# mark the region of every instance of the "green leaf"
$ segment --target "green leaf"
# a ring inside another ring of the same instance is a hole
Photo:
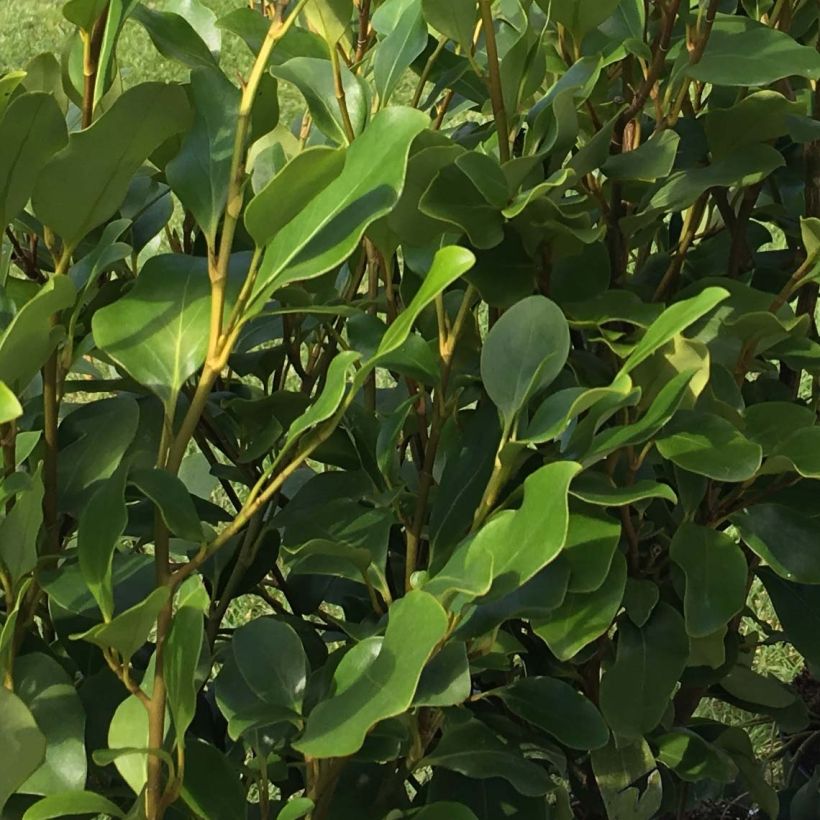
[[[568,562],[570,569],[569,592],[574,593],[593,592],[604,583],[609,573],[613,558],[621,538],[621,523],[596,508],[576,503],[571,508],[568,529],[562,555]]]
[[[481,540],[483,545],[493,558],[493,582],[491,597],[497,597],[519,587],[534,576],[557,557],[566,542],[569,524],[568,491],[570,483],[582,468],[574,462],[556,462],[545,466],[528,477],[524,483],[524,498],[521,507],[513,513],[502,513],[503,526],[499,526],[490,537]]]
[[[310,56],[297,56],[271,69],[273,76],[294,85],[304,97],[316,127],[332,141],[339,145],[345,145],[348,141],[344,122],[335,92],[333,69],[331,60]],[[340,67],[345,98],[354,134],[361,134],[365,131],[369,110],[364,84],[343,62]]]
[[[800,104],[775,91],[763,90],[748,95],[729,108],[713,108],[707,112],[705,119],[705,128],[710,147],[714,156],[728,156],[739,148],[784,136],[789,132],[789,117],[800,114],[802,110]]]
[[[217,747],[199,738],[195,738],[186,744],[185,771],[180,797],[196,816],[216,820],[234,820],[245,815],[246,807],[245,792],[237,768],[233,765],[230,757]]]
[[[96,625],[83,633],[70,636],[75,640],[85,640],[98,646],[102,649],[114,648],[126,662],[142,647],[154,627],[158,615],[168,601],[170,592],[166,586],[157,588],[141,601],[113,618],[110,622]]]
[[[815,422],[815,415],[808,407],[790,402],[772,401],[752,405],[745,410],[744,415],[745,426],[744,431],[747,437],[761,445],[765,456],[777,450],[781,454],[806,455],[811,456],[813,448],[797,446],[793,448],[789,445],[790,439],[805,428],[811,428]]]
[[[168,408],[172,409],[182,385],[203,365],[207,351],[210,315],[210,288],[206,260],[179,255],[159,255],[151,258],[142,269],[135,285],[124,297],[94,313],[92,327],[96,345],[119,364],[137,381],[157,394]]]
[[[673,168],[680,141],[679,135],[671,130],[664,130],[651,136],[648,140],[635,150],[610,156],[603,169],[609,178],[621,180],[633,180],[649,182],[668,177]]]
[[[193,69],[215,67],[217,62],[216,56],[204,41],[189,20],[182,14],[169,11],[160,11],[152,9],[142,4],[137,4],[131,16],[144,27],[155,47],[163,56],[177,61]],[[192,2],[188,0],[186,5],[191,6]],[[217,18],[211,13],[214,23]],[[202,8],[198,2],[195,7]]]
[[[259,274],[255,295],[256,301],[290,282],[316,277],[338,265],[353,252],[370,224],[390,211],[397,201],[403,187],[408,155],[412,140],[429,124],[426,114],[407,108],[394,107],[378,113],[366,130],[348,149],[344,168],[341,174],[280,230],[267,248]]]
[[[184,92],[180,86],[146,83],[127,89],[90,128],[72,134],[67,147],[56,155],[42,170],[32,196],[34,210],[39,219],[61,237],[69,248],[74,248],[85,235],[111,217],[124,201],[132,178],[152,152],[170,137],[185,129],[189,122],[190,112]]]
[[[623,620],[619,623],[616,662],[607,669],[601,680],[600,707],[613,733],[620,738],[638,740],[657,726],[665,711],[689,656],[689,644],[682,617],[670,605],[659,603],[643,628],[638,628],[631,621]]]
[[[710,188],[738,186],[743,187],[761,182],[773,172],[785,164],[782,154],[768,144],[753,144],[724,157],[715,157],[710,165],[692,168],[672,174],[654,193],[648,203],[648,211],[681,211],[689,207],[705,192]]]
[[[63,17],[71,23],[85,31],[91,31],[100,16],[105,11],[108,4],[105,0],[68,0],[63,5]]]
[[[178,477],[162,469],[154,468],[133,471],[129,476],[129,483],[135,486],[155,504],[170,532],[185,540],[197,543],[202,540],[203,532],[199,516],[186,487]]]
[[[428,663],[421,675],[413,702],[414,707],[425,706],[442,707],[460,705],[469,698],[471,691],[470,672],[466,644],[459,642],[450,642],[443,647]]]
[[[729,296],[729,292],[720,287],[708,287],[696,296],[676,303],[664,311],[649,327],[641,340],[632,351],[620,370],[620,374],[628,374],[668,342],[704,316]]]
[[[457,631],[458,637],[468,639],[482,636],[492,632],[495,628],[508,620],[519,618],[535,619],[549,617],[552,611],[562,604],[566,595],[569,577],[569,569],[568,562],[559,559],[545,568],[520,588],[499,599],[480,603],[470,609],[468,614]]]
[[[538,0],[539,5],[558,22],[570,30],[579,44],[586,34],[613,15],[621,0]]]
[[[122,818],[126,815],[117,805],[101,795],[87,791],[67,791],[54,794],[44,798],[27,809],[23,816],[23,820],[50,820],[69,816],[85,814],[104,814],[116,818]]]
[[[595,592],[587,593],[568,594],[562,604],[548,618],[533,621],[533,629],[547,644],[552,652],[561,660],[569,660],[582,649],[609,629],[622,603],[626,581],[626,562],[621,553],[616,552],[608,575],[604,583]]]
[[[112,476],[121,464],[123,458],[137,434],[139,423],[139,404],[129,395],[120,395],[113,398],[86,403],[74,410],[63,422],[60,428],[61,457],[58,467],[59,499],[61,509],[80,516],[91,496],[101,482]]]
[[[494,692],[512,712],[556,738],[560,743],[573,749],[590,750],[605,747],[609,739],[609,732],[600,713],[594,704],[569,684],[555,678],[545,677],[527,677]]]
[[[396,318],[384,334],[373,357],[367,364],[371,367],[400,347],[407,339],[413,326],[424,309],[436,299],[444,290],[455,282],[475,264],[475,256],[468,250],[455,246],[448,246],[438,250],[434,256],[432,264],[421,285],[408,306]]]
[[[670,546],[670,558],[682,568],[686,578],[684,612],[687,632],[691,637],[700,638],[708,636],[724,626],[745,607],[748,570],[745,557],[740,547],[727,535],[710,528],[684,523],[676,532]]]
[[[27,78],[29,71],[27,70],[5,72],[0,79],[0,118],[4,114],[13,98],[16,91]],[[29,83],[24,83],[23,88],[29,88]],[[35,87],[30,91],[42,90]],[[30,62],[28,68],[32,68]]]
[[[232,649],[237,667],[250,688],[267,703],[279,705],[300,713],[307,679],[307,665],[304,650],[297,634],[290,626],[272,618],[261,618],[250,622],[233,634]]]
[[[302,724],[299,716],[303,699],[307,672],[305,653],[298,636],[288,625],[278,622],[270,623],[266,621],[253,621],[242,628],[247,631],[238,641],[234,640],[222,658],[223,664],[215,684],[217,704],[229,722],[228,729],[230,736],[235,739],[261,728],[281,723]],[[258,647],[253,638],[259,638],[269,650],[263,663],[259,664]],[[280,664],[279,656],[289,658],[288,664]]]
[[[752,506],[745,511],[734,515],[731,519],[740,532],[741,537],[748,547],[779,575],[787,580],[807,584],[820,584],[820,554],[817,549],[820,537],[820,523],[802,512],[780,504],[765,503]]]
[[[570,347],[569,326],[560,308],[543,296],[532,296],[516,304],[497,321],[486,338],[481,357],[481,374],[487,393],[499,409],[506,425],[510,427],[521,410],[534,394],[550,385],[565,367]]]
[[[779,427],[780,434],[773,446],[770,456],[766,461],[760,474],[769,474],[794,471],[801,476],[815,479],[820,477],[820,428],[814,426],[801,429],[795,429],[796,425],[789,424],[789,417],[784,416]],[[784,435],[782,431],[791,429],[796,431],[789,435]],[[797,414],[790,414],[793,420]]]
[[[700,61],[688,67],[687,74],[695,80],[716,85],[743,87],[767,85],[791,76],[801,76],[813,79],[820,79],[820,55],[813,47],[800,45],[792,37],[776,28],[740,16],[719,14],[711,33],[707,47]]]
[[[658,585],[649,580],[628,578],[623,602],[626,613],[636,627],[643,627],[652,613],[660,598],[660,591]]]
[[[282,168],[252,199],[245,210],[245,226],[258,247],[264,247],[295,217],[306,207],[319,191],[329,185],[340,173],[346,160],[346,149],[316,146],[299,153]]]
[[[178,154],[166,167],[166,175],[169,183],[185,208],[192,213],[213,248],[215,244],[218,225],[226,205],[240,94],[221,72],[213,69],[197,69],[191,73],[191,93],[196,115],[192,129],[186,137]]]
[[[715,414],[698,411],[680,410],[656,443],[658,450],[663,457],[685,470],[720,481],[731,482],[742,482],[755,475],[762,464],[762,447],[748,439],[730,422]]]
[[[496,159],[474,151],[461,154],[450,164],[440,169],[419,201],[419,211],[444,227],[451,225],[466,233],[471,243],[478,249],[490,249],[499,245],[504,238],[502,210],[508,203],[509,193],[503,172]]]
[[[352,0],[311,0],[305,8],[304,14],[310,28],[318,33],[325,41],[330,49],[334,49],[337,44],[350,29],[353,6]]]
[[[37,469],[29,486],[17,496],[15,505],[0,522],[0,559],[10,577],[12,584],[16,585],[21,578],[33,570],[37,561],[37,540],[43,520],[43,512],[42,505],[44,493],[41,468]]]
[[[385,638],[378,654],[344,690],[319,703],[310,714],[304,734],[294,745],[304,755],[317,758],[338,757],[355,753],[361,747],[370,728],[381,720],[403,713],[409,708],[424,666],[438,643],[444,637],[448,623],[445,611],[435,599],[426,592],[414,590],[390,607]]]
[[[689,782],[696,782],[704,780],[715,781],[719,783],[732,783],[739,771],[728,754],[716,746],[708,742],[691,730],[679,728],[660,736],[657,740],[658,748],[658,760],[671,769],[683,780]]]
[[[546,771],[535,763],[526,759],[513,747],[506,745],[488,726],[465,713],[453,713],[444,730],[443,736],[434,749],[420,764],[445,768],[475,779],[500,777],[510,782],[519,793],[526,796],[540,796],[549,791],[550,781]]]
[[[521,440],[531,444],[541,444],[558,438],[566,432],[573,420],[599,403],[624,399],[629,396],[633,389],[631,379],[624,375],[608,387],[590,388],[577,387],[560,390],[550,395],[543,401],[534,414],[526,431],[526,437]]]
[[[112,562],[116,546],[126,527],[128,519],[125,501],[125,470],[120,470],[101,484],[81,514],[78,533],[78,545],[79,563],[85,582],[98,604],[104,620],[108,621],[113,617],[114,605],[112,578]]]
[[[428,24],[440,33],[460,46],[463,53],[467,53],[472,48],[473,38],[477,20],[477,5],[476,0],[453,0],[443,3],[438,0],[422,0],[422,8],[423,14]]]
[[[477,820],[476,815],[468,808],[460,803],[452,802],[439,802],[425,807],[411,816],[416,820]]]
[[[380,106],[385,106],[410,65],[423,51],[427,44],[428,36],[421,5],[417,0],[385,0],[373,14],[372,23],[373,29],[382,36],[375,50],[374,65],[374,80]]]
[[[767,568],[760,568],[757,572],[770,598],[776,614],[789,641],[814,669],[820,667],[820,586],[794,583],[783,579],[779,575]]]
[[[67,0],[62,7],[63,16],[70,22],[82,29],[86,31],[91,31],[96,21],[105,11],[108,4],[106,0]]]
[[[71,679],[63,668],[57,661],[45,654],[34,653],[16,658],[14,669],[15,679],[21,683],[15,690],[28,708],[46,739],[47,745],[44,761],[19,788],[22,793],[48,795],[63,791],[83,789],[87,773],[85,742],[85,712]]]
[[[651,820],[658,815],[663,795],[661,776],[649,745],[643,738],[629,745],[613,737],[607,747],[592,752],[591,759],[594,773],[608,816],[614,820]]]
[[[61,276],[50,279],[35,295],[22,306],[0,336],[0,379],[10,387],[21,392],[31,381],[53,351],[59,339],[59,331],[52,329],[52,316],[74,303],[75,289],[69,277]]]
[[[450,608],[457,593],[472,599],[484,595],[490,590],[493,581],[494,559],[490,546],[494,540],[498,543],[505,543],[500,534],[506,532],[509,517],[513,514],[508,512],[494,517],[474,536],[469,537],[456,548],[445,565],[424,584],[424,590],[439,599],[445,607]]]
[[[282,449],[287,450],[298,437],[311,428],[333,416],[342,404],[353,369],[360,357],[359,352],[347,350],[337,354],[329,365],[324,386],[320,394],[306,412],[294,420],[288,429]]]
[[[47,741],[25,703],[16,695],[4,687],[0,687],[0,742],[4,751],[5,762],[0,772],[0,809],[5,806],[8,800],[42,763],[45,757]]]
[[[315,806],[314,801],[305,797],[291,799],[281,810],[277,816],[277,820],[299,820],[309,815]]]
[[[166,641],[164,670],[167,688],[168,706],[178,738],[183,738],[194,717],[196,709],[197,683],[197,669],[203,645],[204,631],[204,617],[211,603],[201,579],[195,575],[184,583],[178,593],[175,613]]]
[[[580,475],[573,481],[570,490],[571,495],[587,503],[605,507],[630,505],[642,501],[656,498],[668,501],[674,505],[678,502],[677,496],[672,488],[667,485],[645,479],[641,479],[627,486],[616,486],[604,474],[587,471]]]
[[[19,96],[12,101],[0,123],[0,225],[5,226],[15,219],[28,202],[40,171],[52,156],[65,145],[68,139],[64,117],[53,97],[44,93],[27,93]]]

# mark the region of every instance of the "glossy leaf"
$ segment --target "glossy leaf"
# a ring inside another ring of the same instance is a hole
[[[626,581],[626,561],[620,553],[616,553],[606,580],[598,589],[590,593],[568,594],[562,604],[546,619],[540,619],[533,622],[534,631],[546,642],[552,652],[561,660],[568,660],[609,629],[622,603]]]
[[[123,811],[115,804],[103,796],[90,791],[70,791],[53,794],[40,800],[28,809],[23,816],[23,820],[51,820],[55,818],[63,818],[68,815],[91,814],[104,814],[116,818],[121,818],[125,816]]]
[[[609,738],[609,732],[597,707],[570,685],[558,679],[546,677],[528,677],[498,690],[497,694],[509,709],[525,720],[543,729],[563,744],[575,749],[591,750],[605,746]]]
[[[83,633],[71,637],[77,640],[82,639],[98,646],[102,649],[115,649],[126,660],[130,659],[144,644],[155,624],[156,618],[169,599],[169,591],[167,587],[158,587],[144,600],[114,617],[110,622],[95,626]]]
[[[788,35],[773,28],[747,18],[724,15],[720,15],[716,22],[703,57],[696,65],[690,67],[687,73],[695,79],[717,85],[740,86],[758,86],[767,85],[785,77],[796,75],[817,79],[820,75],[820,57],[815,50],[798,44]]]
[[[464,50],[469,50],[472,46],[473,35],[477,19],[477,5],[475,0],[453,0],[447,3],[441,3],[434,0],[422,0],[422,8],[425,19],[429,25],[440,33],[456,43]]]
[[[166,173],[169,183],[185,208],[191,212],[213,247],[219,222],[226,205],[235,130],[239,106],[239,91],[218,71],[211,69],[198,69],[191,74],[191,92],[196,114],[192,128],[186,137],[179,153],[167,166]]]
[[[26,705],[20,698],[5,687],[0,687],[0,737],[6,750],[7,760],[0,775],[0,807],[5,806],[8,800],[40,765],[45,757],[47,741]]]
[[[14,672],[26,685],[17,688],[17,693],[24,702],[45,737],[47,745],[43,762],[19,788],[22,793],[44,795],[82,789],[86,781],[87,769],[85,746],[85,712],[70,677],[58,662],[45,654],[33,653],[17,658]]]
[[[820,584],[820,558],[815,547],[820,527],[816,521],[804,513],[778,504],[766,503],[753,506],[744,512],[736,514],[732,520],[739,530],[743,542],[779,575],[788,580],[800,583]]]
[[[760,446],[744,437],[731,423],[716,415],[697,411],[681,411],[657,441],[658,451],[666,458],[685,470],[720,481],[739,482],[751,478],[760,468],[762,460],[762,450]]]
[[[177,86],[145,83],[128,90],[88,129],[71,135],[68,146],[60,152],[43,168],[32,196],[35,214],[70,247],[74,246],[88,233],[114,214],[125,198],[131,179],[143,163],[165,140],[184,129],[189,121],[190,112],[182,90]],[[50,185],[51,179],[60,179],[61,185]],[[121,134],[129,134],[129,140],[121,140]]]
[[[643,628],[637,628],[629,621],[624,620],[619,623],[616,661],[604,674],[601,681],[600,707],[613,733],[620,738],[637,740],[657,726],[661,719],[689,655],[689,644],[682,617],[669,605],[660,602]]]
[[[176,255],[155,256],[145,265],[137,282],[125,297],[95,313],[92,326],[96,345],[124,368],[133,378],[156,393],[169,408],[173,407],[177,395],[183,384],[204,362],[207,351],[210,310],[210,288],[205,261]]]
[[[554,303],[544,297],[534,296],[522,301],[505,313],[488,334],[482,351],[481,370],[485,387],[490,397],[499,409],[506,425],[510,425],[529,399],[537,392],[549,386],[563,369],[569,352],[569,328],[562,312]]]
[[[705,637],[713,633],[726,624],[744,608],[746,595],[748,570],[745,557],[740,547],[727,535],[712,529],[691,524],[683,524],[676,533],[670,546],[670,556],[681,568],[686,576],[686,589],[684,601],[684,611],[687,632],[692,638]]]
[[[0,122],[0,223],[4,226],[15,219],[28,202],[40,171],[54,153],[64,146],[68,139],[64,119],[54,98],[44,93],[30,93],[19,96],[12,101]]]
[[[369,729],[379,721],[402,712],[410,705],[424,665],[438,642],[443,638],[447,627],[446,613],[432,596],[422,591],[413,591],[392,606],[383,644],[378,654],[366,668],[341,691],[321,703],[311,712],[303,735],[295,745],[299,750],[312,757],[336,757],[354,753],[360,748]]]
[[[281,229],[266,250],[255,293],[258,297],[294,281],[318,276],[343,261],[355,248],[368,226],[394,206],[403,187],[408,153],[412,141],[426,125],[426,117],[419,112],[395,107],[378,114],[362,136],[348,150],[344,168],[339,176],[313,199]]]
[[[374,81],[382,107],[387,103],[406,70],[427,45],[427,32],[422,12],[421,4],[412,0],[386,0],[372,16],[372,27],[383,36],[376,49],[374,60]]]

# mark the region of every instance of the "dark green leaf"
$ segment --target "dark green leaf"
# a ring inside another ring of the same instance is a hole
[[[637,740],[655,728],[663,716],[689,655],[689,643],[682,618],[670,605],[659,603],[643,628],[638,628],[631,621],[623,620],[619,623],[616,661],[604,674],[601,681],[600,707],[613,733],[620,738]]]

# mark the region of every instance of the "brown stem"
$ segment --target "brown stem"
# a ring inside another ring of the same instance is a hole
[[[439,320],[441,370],[440,383],[435,395],[430,433],[426,444],[415,511],[411,526],[407,529],[406,544],[405,587],[408,592],[411,588],[411,578],[417,568],[419,544],[426,515],[430,492],[434,483],[433,470],[443,427],[446,417],[446,397],[455,350],[475,294],[471,285],[466,291],[456,319],[451,330],[448,333],[442,316]]]
[[[727,275],[731,278],[737,278],[748,263],[749,253],[747,239],[747,231],[749,223],[762,187],[762,182],[747,188],[744,192],[742,201],[732,231],[732,242],[728,264]]]
[[[681,4],[681,0],[672,0],[669,8],[664,10],[664,19],[661,30],[653,46],[653,58],[646,76],[634,96],[631,104],[622,117],[622,122],[627,123],[640,113],[649,97],[664,68],[674,26]]]
[[[510,132],[503,97],[498,49],[495,34],[492,11],[492,0],[479,0],[479,4],[488,60],[488,89],[490,94],[499,145],[499,154],[502,165],[510,160]]]
[[[355,56],[354,63],[358,64],[362,61],[368,46],[370,38],[370,18],[371,0],[360,0],[358,16],[359,18],[359,28]]]
[[[704,214],[709,195],[707,191],[692,206],[687,214],[683,230],[677,250],[654,294],[652,302],[660,301],[677,281],[683,269],[686,257],[695,239],[697,231]]]
[[[102,13],[93,26],[91,32],[82,32],[83,46],[83,72],[84,80],[82,110],[82,127],[85,129],[93,123],[94,104],[101,46],[107,23],[109,7],[107,3]]]
[[[436,47],[428,59],[420,75],[411,103],[411,107],[418,108],[424,88],[428,80],[433,67],[436,61],[446,46],[448,41],[447,37],[441,36]]]
[[[167,698],[167,692],[164,674],[164,650],[172,619],[172,602],[170,598],[159,614],[157,621],[157,634],[155,654],[155,670],[148,717],[149,730],[148,745],[149,749],[162,749],[165,736],[165,714]],[[145,807],[147,820],[161,820],[167,807],[163,798],[164,792],[162,773],[162,759],[156,753],[149,753],[147,761],[147,779],[145,795]],[[163,565],[163,558],[157,554],[157,570]],[[155,544],[157,551],[161,549],[160,544]],[[167,553],[165,553],[165,562],[167,562]]]
[[[44,485],[43,508],[44,523],[46,535],[45,550],[47,554],[56,555],[60,550],[60,545],[58,501],[58,425],[59,409],[58,380],[58,353],[54,350],[43,369],[44,450]]]

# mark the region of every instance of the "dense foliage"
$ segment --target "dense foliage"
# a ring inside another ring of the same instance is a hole
[[[130,0],[68,0],[63,14],[77,28],[59,57],[47,53],[0,79],[0,322],[0,412],[3,458],[0,531],[0,806],[4,819],[66,816],[462,820],[753,816],[813,820],[820,816],[819,777],[806,762],[819,718],[794,689],[755,670],[758,648],[785,640],[820,670],[820,346],[815,318],[820,274],[820,65],[817,0],[303,0],[240,6],[219,21],[197,0],[170,0],[159,9]],[[127,85],[119,75],[116,45],[126,19],[144,26],[159,54],[191,69],[188,83]],[[782,732],[785,776],[774,789],[744,728],[696,715],[704,698],[727,702]],[[219,70],[220,39],[235,35],[248,45],[248,69],[240,79]],[[750,624],[748,598],[762,581],[780,622]],[[305,115],[280,123],[279,92],[298,93]]]

